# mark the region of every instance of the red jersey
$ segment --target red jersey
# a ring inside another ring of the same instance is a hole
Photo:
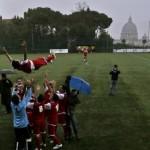
[[[64,125],[66,125],[66,118],[67,112],[68,102],[68,98],[66,94],[65,95],[63,99],[59,99],[59,105],[58,118],[58,123]]]
[[[49,102],[51,98],[51,94],[50,90],[46,90],[46,92],[44,94],[44,102],[47,103]]]
[[[35,102],[33,108],[33,118],[35,125],[36,123],[45,122],[45,117],[44,108],[44,104],[43,103]]]
[[[47,60],[45,59],[47,58],[42,57],[32,60],[33,64],[34,64],[35,70],[39,69],[41,66],[46,65],[48,64]]]
[[[83,51],[84,56],[87,56],[88,52],[88,49],[86,48],[84,48]]]
[[[45,120],[44,105],[43,103],[35,102],[33,106],[33,128],[34,134],[40,134],[40,133],[45,131],[45,124],[46,126]]]
[[[35,68],[34,69],[36,70],[40,68],[42,66],[46,65],[50,62],[54,60],[56,56],[52,55],[48,55],[47,57],[40,57],[33,60],[32,61]]]
[[[58,121],[58,114],[59,104],[57,102],[51,101],[48,103],[46,104],[49,104],[50,108],[49,112],[47,118],[48,116],[48,124],[57,125]]]
[[[66,114],[67,108],[67,95],[65,94],[64,98],[59,100],[59,106],[58,115],[65,114]]]
[[[33,108],[27,107],[26,110],[29,122],[29,124],[32,128],[33,126],[33,119],[34,121],[33,116]],[[29,103],[35,103],[36,99],[36,98],[33,94],[32,97]]]
[[[33,110],[27,107],[26,109],[27,115],[29,122],[30,127],[33,127]]]

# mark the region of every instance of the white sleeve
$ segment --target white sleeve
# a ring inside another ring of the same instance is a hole
[[[13,87],[12,92],[12,96],[16,94],[18,94],[15,87]]]
[[[47,85],[45,85],[44,92],[47,92],[48,89]]]
[[[28,102],[27,104],[27,108],[33,109],[34,103]]]
[[[48,103],[44,105],[44,107],[46,110],[50,110],[51,108],[51,103]]]
[[[60,93],[56,93],[60,100],[62,100],[64,98],[65,94]]]

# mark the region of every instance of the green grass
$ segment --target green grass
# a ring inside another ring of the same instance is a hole
[[[82,64],[82,59],[80,54],[74,54],[58,55],[56,60],[53,65],[49,65],[44,67],[37,71],[29,75],[21,72],[17,71],[17,74],[9,76],[13,81],[19,76],[22,76],[27,79],[34,77],[41,85],[43,81],[44,72],[49,74],[49,79],[53,79],[57,81],[57,85],[58,85],[64,82],[65,76],[69,74],[79,76],[90,82],[92,87],[92,94],[88,96],[80,94],[81,104],[77,108],[76,113],[79,125],[79,129],[81,140],[79,141],[73,141],[70,143],[65,143],[64,148],[66,150],[150,150],[150,141],[149,143],[150,135],[150,85],[150,54],[97,54],[93,53],[89,55],[89,61],[88,65]],[[4,111],[2,107],[0,109],[0,150],[12,150],[14,146],[14,135],[12,125],[12,121],[11,116],[5,115],[3,113]],[[110,80],[109,74],[108,74],[113,64],[118,64],[121,72],[118,85],[117,94],[116,96],[108,96]],[[0,55],[0,68],[10,68],[8,61],[3,55]],[[22,58],[20,55],[14,55],[14,57]],[[37,56],[30,55],[31,58]]]

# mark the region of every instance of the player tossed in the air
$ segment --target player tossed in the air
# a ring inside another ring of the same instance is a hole
[[[5,48],[3,48],[3,51],[11,63],[12,67],[15,69],[22,71],[26,73],[30,73],[34,70],[37,70],[43,66],[47,65],[47,64],[52,62],[56,59],[56,55],[55,54],[51,54],[46,57],[41,57],[31,60],[32,59],[20,60],[16,60],[14,59],[10,56]]]

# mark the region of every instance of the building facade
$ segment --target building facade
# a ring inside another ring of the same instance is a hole
[[[122,43],[131,45],[136,46],[150,46],[150,41],[148,37],[148,35],[147,37],[145,33],[143,36],[144,37],[139,38],[138,35],[138,30],[135,23],[133,22],[131,17],[129,17],[128,22],[124,24],[124,26],[122,28],[120,36],[120,39],[116,39],[114,40],[114,44],[118,43]]]

